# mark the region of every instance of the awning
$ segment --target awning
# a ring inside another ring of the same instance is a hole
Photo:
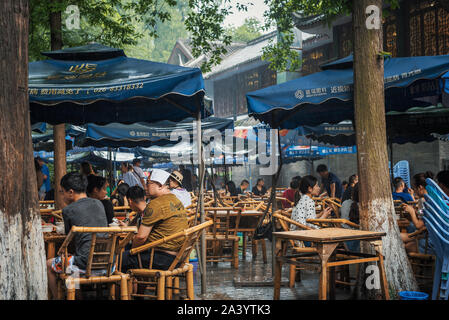
[[[352,58],[348,57],[325,66],[323,71],[259,90],[247,94],[248,111],[253,117],[274,127],[293,128],[306,125],[315,126],[325,123],[338,123],[344,120],[352,120],[354,116],[353,111],[353,71],[350,67]],[[441,94],[441,89],[438,81],[443,74],[449,71],[449,55],[436,56],[394,58],[386,59],[384,66],[386,111],[396,111],[403,112],[413,107],[426,107],[432,104],[422,97],[436,96]]]
[[[86,131],[81,143],[82,146],[111,147],[148,147],[152,145],[158,145],[175,144],[180,140],[172,141],[170,139],[171,133],[176,130],[184,130],[188,132],[192,138],[194,130],[196,131],[196,124],[194,124],[194,118],[187,118],[180,122],[175,122],[166,120],[154,123],[147,123],[141,122],[129,125],[117,123],[113,123],[105,125],[87,124]],[[209,129],[215,129],[222,132],[226,129],[233,129],[233,120],[210,117],[201,121],[201,127],[203,132]]]
[[[91,123],[104,124],[115,122],[120,123],[134,123],[139,121],[152,122],[165,120],[178,121],[194,116],[201,110],[202,118],[210,114],[204,107],[204,82],[200,69],[185,67],[125,57],[122,50],[111,48],[97,44],[92,44],[87,46],[66,49],[43,54],[53,59],[29,63],[29,88],[31,123],[46,122],[52,124],[64,123],[79,124]]]

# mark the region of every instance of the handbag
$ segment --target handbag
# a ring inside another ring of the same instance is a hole
[[[253,237],[254,240],[258,240],[266,238],[271,241],[272,241],[272,239],[273,225],[271,219],[268,223],[259,225],[255,230]]]

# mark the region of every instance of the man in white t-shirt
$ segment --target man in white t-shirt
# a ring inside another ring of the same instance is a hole
[[[141,182],[142,186],[145,186],[145,175],[143,171],[140,167],[141,163],[141,160],[139,159],[134,159],[133,162],[133,167],[134,171],[137,175],[139,178]]]
[[[183,175],[178,171],[174,171],[170,174],[169,181],[169,187],[171,191],[172,195],[173,194],[181,201],[185,208],[191,205],[192,203],[190,194],[186,189],[182,188]]]

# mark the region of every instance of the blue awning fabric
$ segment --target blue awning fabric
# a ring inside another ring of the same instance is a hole
[[[350,120],[354,119],[353,96],[353,71],[350,57],[341,60],[324,66],[324,71],[316,73],[273,86],[251,92],[246,95],[249,115],[276,128],[294,128],[305,125],[316,126],[325,123],[338,123],[344,120]],[[384,65],[385,89],[386,112],[393,111],[403,112],[412,107],[426,107],[432,105],[424,97],[441,95],[440,77],[449,71],[449,55],[434,56],[395,58],[386,59]]]
[[[164,120],[179,121],[189,117],[195,117],[200,111],[203,118],[211,114],[204,106],[204,82],[200,69],[185,67],[125,57],[119,50],[99,45],[95,47],[85,47],[70,48],[46,54],[54,59],[33,62],[29,63],[29,90],[31,123],[46,122],[52,124],[65,123],[78,124],[94,123],[99,124],[116,123],[155,122]],[[66,59],[82,58],[85,60],[68,60]]]

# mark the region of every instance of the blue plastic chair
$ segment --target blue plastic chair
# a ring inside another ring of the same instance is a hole
[[[448,279],[449,273],[449,207],[448,202],[449,198],[432,179],[426,179],[427,186],[426,189],[428,193],[425,197],[426,201],[424,204],[424,214],[423,219],[427,229],[432,246],[436,254],[436,259],[434,279],[432,295],[432,299],[436,300],[438,294],[438,299],[443,300],[448,300],[449,290],[449,283]]]
[[[399,177],[401,177],[404,181],[409,189],[410,187],[410,175],[409,164],[407,160],[404,160],[400,161],[393,166],[393,176],[394,178]]]

